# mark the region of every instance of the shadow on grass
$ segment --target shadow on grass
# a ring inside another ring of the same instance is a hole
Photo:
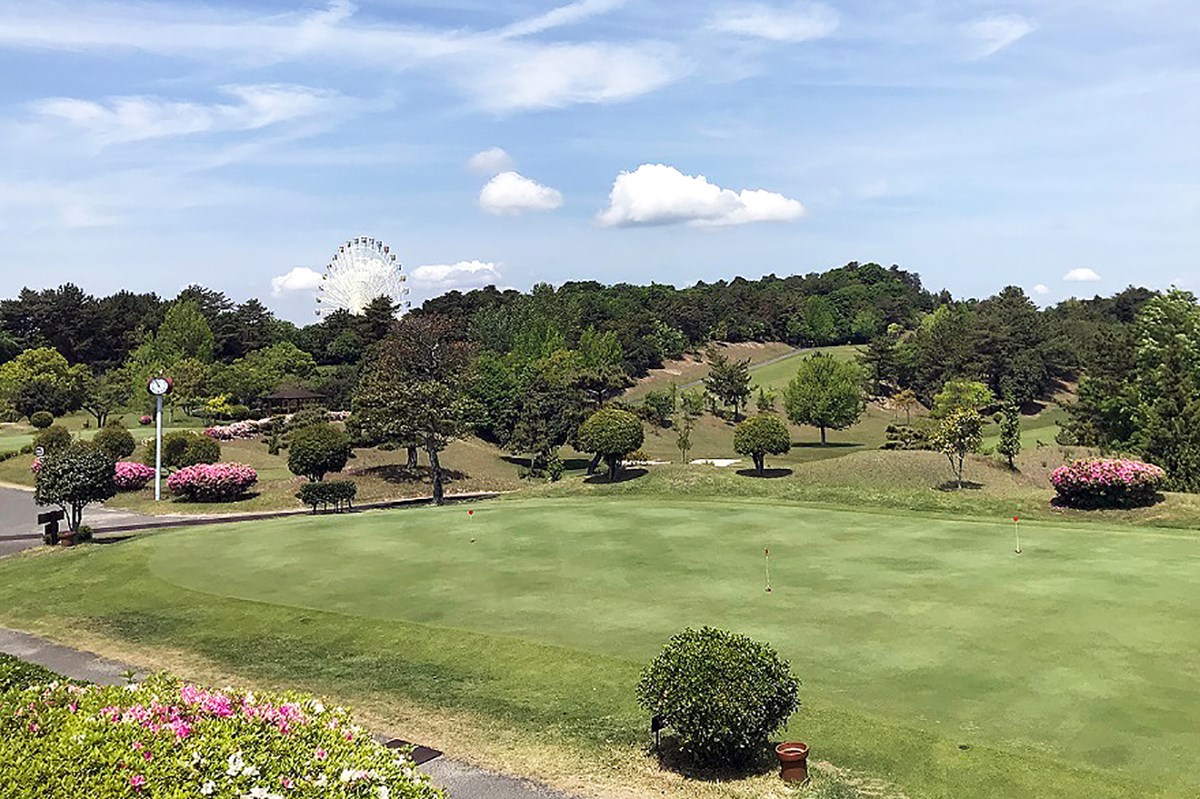
[[[613,484],[622,483],[637,479],[647,474],[648,470],[641,468],[628,468],[620,470],[615,479],[611,480],[608,477],[607,470],[585,478],[584,482],[588,484]]]
[[[773,751],[774,742],[764,746],[763,750],[750,760],[740,765],[715,768],[708,768],[697,766],[683,753],[679,750],[676,739],[664,734],[657,752],[652,745],[649,750],[650,755],[656,757],[660,768],[680,775],[687,779],[705,782],[728,782],[766,774],[778,769],[778,763]]]
[[[562,460],[562,464],[565,471],[582,471],[586,469],[590,462],[589,458],[566,458]],[[505,462],[518,467],[529,468],[531,460],[527,457],[512,455],[504,455],[500,458]]]
[[[960,485],[955,481],[951,480],[942,483],[936,486],[937,490],[945,492],[954,492],[960,490],[980,490],[984,488],[984,484],[965,480]]]
[[[351,474],[374,477],[389,483],[398,484],[430,483],[432,479],[429,466],[423,465],[413,468],[400,464],[387,464],[355,470]],[[443,481],[448,483],[465,479],[468,475],[463,472],[443,467],[442,472]]]
[[[757,473],[752,469],[745,469],[737,470],[736,474],[741,476],[754,478],[775,479],[791,476],[794,472],[789,468],[765,468],[761,474]]]
[[[864,444],[857,442],[829,442],[823,445],[818,442],[813,442],[805,441],[803,442],[793,442],[792,447],[802,449],[840,449],[847,448],[864,447]]]
[[[1132,510],[1143,508],[1152,507],[1166,501],[1165,494],[1157,493],[1146,501],[1119,505],[1090,503],[1070,503],[1058,496],[1051,499],[1050,504],[1053,508],[1065,510],[1096,511],[1101,510]]]

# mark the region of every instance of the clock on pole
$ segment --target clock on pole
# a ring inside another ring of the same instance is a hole
[[[171,378],[161,375],[150,378],[147,384],[148,393],[156,398],[156,439],[155,462],[155,500],[159,501],[161,497],[161,478],[162,466],[161,462],[162,448],[162,429],[163,397],[173,389],[173,383]]]

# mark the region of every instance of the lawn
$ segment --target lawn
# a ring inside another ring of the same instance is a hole
[[[506,753],[507,762],[561,782],[577,768],[602,785],[616,771],[643,789],[690,795],[678,782],[658,783],[642,757],[646,721],[630,698],[638,669],[672,633],[686,625],[715,624],[772,642],[801,676],[803,706],[786,733],[811,742],[815,757],[865,775],[884,776],[908,796],[953,797],[1195,796],[1200,787],[1200,664],[1200,608],[1193,600],[1200,539],[1192,532],[1068,520],[1027,524],[1022,557],[1014,556],[1010,523],[801,506],[779,499],[707,500],[632,495],[526,498],[462,507],[294,519],[173,532],[129,543],[0,561],[0,615],[5,623],[160,654],[170,664],[201,662],[243,679],[308,686],[351,702],[418,707],[485,731],[504,749],[508,730],[526,743]],[[769,777],[760,777],[749,794],[723,784],[704,796],[765,795]],[[561,768],[543,754],[548,748],[587,754]],[[428,729],[452,750],[471,730]],[[763,550],[770,547],[773,593],[764,592]]]

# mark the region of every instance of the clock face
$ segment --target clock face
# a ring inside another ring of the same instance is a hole
[[[165,378],[157,377],[150,380],[148,386],[149,392],[154,395],[165,395],[170,389],[170,382]]]

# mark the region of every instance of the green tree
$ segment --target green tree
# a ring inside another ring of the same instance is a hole
[[[1200,492],[1200,363],[1193,362],[1186,341],[1181,337],[1167,343],[1161,350],[1162,361],[1156,366],[1153,380],[1158,392],[1139,415],[1142,457],[1166,470],[1168,488],[1175,491]]]
[[[59,506],[66,515],[71,532],[78,532],[84,511],[88,505],[106,500],[114,496],[117,492],[114,482],[114,460],[92,445],[82,442],[75,442],[65,448],[44,458],[36,479],[35,502],[41,506]]]
[[[795,376],[789,383],[784,392],[784,402],[788,417],[795,424],[816,426],[819,430],[822,447],[827,445],[826,429],[842,430],[856,423],[865,410],[861,373],[855,364],[838,360],[828,353],[815,353],[802,361]]]
[[[106,427],[110,415],[123,408],[131,401],[132,387],[128,374],[124,370],[116,369],[97,377],[89,371],[83,374],[81,382],[81,407],[94,417],[98,428]]]
[[[778,455],[785,454],[791,449],[791,437],[786,425],[777,417],[769,414],[763,414],[748,418],[737,426],[734,435],[734,449],[738,454],[751,456],[756,474],[761,476],[764,472],[765,458],[767,454]]]
[[[997,447],[997,451],[1006,458],[1010,469],[1015,469],[1015,458],[1021,451],[1020,411],[1016,404],[1011,402],[1005,404],[1001,412],[999,427],[999,441]]]
[[[164,366],[171,366],[175,360],[185,357],[193,357],[207,363],[213,360],[215,341],[212,330],[198,303],[190,300],[174,303],[167,311],[162,324],[157,331],[154,338],[155,354],[164,361]]]
[[[444,503],[444,475],[438,455],[452,440],[467,435],[473,428],[479,413],[478,405],[467,396],[465,386],[473,353],[470,345],[459,337],[459,328],[448,318],[432,314],[409,315],[400,320],[366,366],[353,400],[353,425],[364,440],[376,443],[391,442],[406,446],[414,444],[425,450],[429,459],[433,499],[439,505]]]
[[[932,414],[938,418],[946,418],[956,410],[969,410],[978,412],[995,402],[993,392],[982,382],[963,379],[954,379],[947,382],[942,389],[934,398]]]
[[[672,422],[673,426],[676,431],[676,444],[681,456],[681,462],[686,465],[689,461],[688,454],[692,447],[691,434],[694,428],[695,422],[695,418],[686,414],[682,414]]]
[[[771,413],[775,411],[778,397],[778,392],[772,388],[759,386],[755,395],[755,405],[759,413]]]
[[[896,393],[892,399],[893,403],[905,412],[906,418],[906,424],[911,424],[911,415],[914,410],[920,409],[920,402],[913,389],[905,388]]]
[[[173,387],[170,396],[173,402],[189,415],[195,415],[199,407],[209,395],[208,386],[210,371],[209,365],[197,358],[187,357],[176,362],[170,371]]]
[[[41,347],[25,350],[15,358],[0,366],[0,399],[9,403],[24,417],[40,410],[48,410],[57,417],[79,407],[81,388],[86,368],[80,365],[72,367],[58,351],[52,348]]]
[[[293,474],[305,477],[312,482],[322,482],[326,474],[343,470],[352,454],[350,438],[346,433],[330,424],[324,422],[299,428],[291,434],[288,446],[287,466]]]
[[[727,406],[732,407],[735,422],[740,419],[740,410],[747,402],[751,394],[749,368],[749,359],[730,361],[726,355],[715,347],[710,347],[707,354],[709,372],[702,382],[708,393]]]
[[[943,419],[931,437],[931,443],[948,458],[955,478],[957,488],[962,489],[965,460],[968,454],[978,452],[982,444],[983,419],[975,410],[960,408],[952,411]]]
[[[644,441],[644,431],[641,422],[636,415],[624,410],[613,408],[602,408],[591,415],[580,428],[578,434],[578,446],[581,451],[593,453],[600,456],[608,466],[608,480],[616,480],[623,459],[630,453],[638,449]]]
[[[583,418],[585,401],[574,385],[575,370],[561,367],[558,360],[552,357],[540,360],[531,366],[514,399],[512,432],[507,440],[507,446],[513,453],[529,453],[531,474],[537,475],[543,473],[551,463],[557,461],[559,449],[571,439]]]

